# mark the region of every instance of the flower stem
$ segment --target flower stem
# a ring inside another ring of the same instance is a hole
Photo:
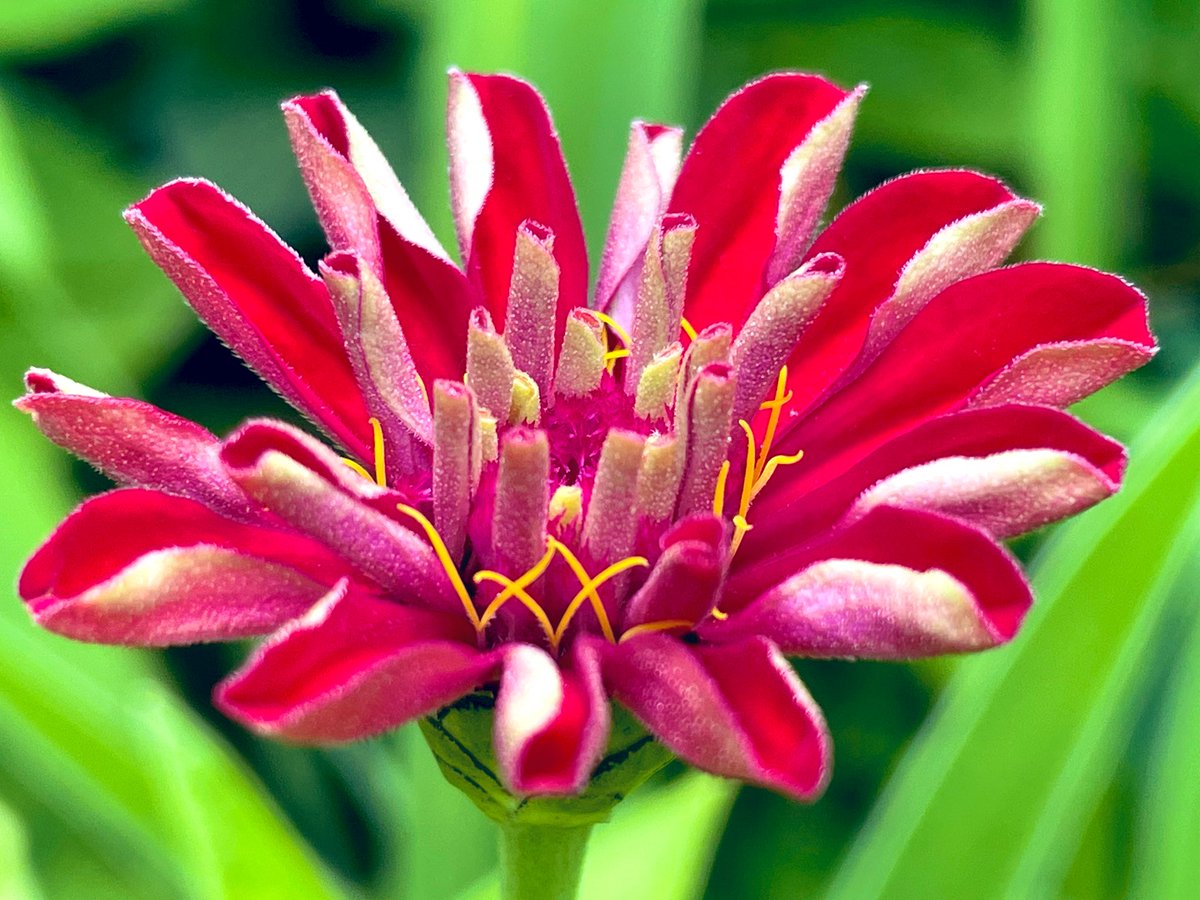
[[[502,897],[506,900],[573,900],[578,888],[587,840],[591,830],[591,825],[565,826],[534,824],[506,823],[501,826],[500,860],[502,876]]]

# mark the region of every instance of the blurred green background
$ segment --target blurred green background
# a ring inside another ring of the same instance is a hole
[[[15,397],[26,365],[47,365],[108,392],[138,394],[223,432],[247,414],[289,414],[203,330],[118,218],[121,208],[176,174],[210,177],[240,197],[312,261],[325,247],[290,155],[277,102],[293,94],[333,85],[372,132],[443,239],[450,239],[442,124],[447,66],[517,72],[539,84],[555,112],[595,253],[633,116],[698,126],[731,89],[771,68],[817,69],[846,85],[871,82],[835,206],[889,177],[920,166],[971,166],[997,173],[1047,208],[1019,255],[1078,261],[1121,273],[1148,292],[1163,351],[1150,367],[1084,404],[1079,414],[1135,446],[1125,492],[1068,526],[1023,540],[1017,550],[1033,563],[1040,604],[1014,645],[981,657],[908,666],[836,663],[800,665],[836,736],[836,769],[828,796],[811,808],[672,768],[594,835],[583,891],[587,897],[1193,897],[1200,878],[1200,576],[1200,373],[1200,228],[1200,4],[1165,0],[1041,0],[800,3],[781,0],[476,0],[1,0],[0,10],[0,383]],[[207,693],[245,648],[205,647],[157,653],[80,646],[37,632],[9,589],[0,606],[0,898],[487,897],[495,894],[492,828],[440,779],[415,731],[325,752],[261,743],[211,712]],[[82,494],[104,487],[101,479],[46,443],[21,414],[0,413],[0,570],[11,585],[20,563]]]

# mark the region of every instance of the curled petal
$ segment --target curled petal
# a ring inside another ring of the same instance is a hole
[[[448,117],[452,197],[462,254],[468,274],[495,320],[504,321],[512,276],[516,237],[521,222],[531,218],[555,234],[554,256],[561,271],[556,334],[559,343],[570,309],[587,305],[587,254],[575,198],[559,142],[544,101],[531,85],[512,76],[468,74],[451,70]]]
[[[698,225],[689,274],[689,287],[685,314],[697,329],[720,320],[739,324],[766,287],[767,269],[778,244],[781,192],[805,197],[803,215],[785,214],[785,243],[792,246],[810,209],[823,205],[833,181],[825,178],[831,166],[821,166],[821,185],[811,182],[789,185],[785,164],[818,124],[827,118],[849,94],[818,76],[796,73],[776,73],[745,86],[727,99],[697,136],[683,163],[667,211],[692,215]]]
[[[724,528],[721,520],[714,516],[702,515],[679,523],[662,538],[662,553],[646,581],[626,603],[623,627],[626,631],[649,624],[673,622],[682,623],[661,630],[671,633],[683,633],[707,615],[715,605],[724,574]]]
[[[632,126],[605,244],[595,294],[595,308],[606,310],[628,326],[632,323],[632,304],[637,286],[636,271],[655,225],[664,209],[678,172],[682,148],[682,129],[635,121]]]
[[[673,637],[645,633],[609,650],[604,661],[605,677],[617,699],[630,709],[663,743],[688,763],[719,775],[740,779],[778,790],[800,800],[814,800],[823,790],[829,777],[832,747],[821,712],[779,651],[766,639],[754,637],[723,646],[690,646]]]
[[[30,369],[25,376],[28,394],[14,402],[16,407],[32,416],[36,425],[50,440],[85,460],[122,486],[148,487],[197,500],[222,513],[243,520],[257,516],[247,498],[219,464],[219,440],[201,426],[139,400],[107,396],[45,369]]]
[[[1090,480],[1105,496],[1120,484],[1127,459],[1123,447],[1061,410],[1038,406],[1006,405],[960,411],[931,419],[885,443],[839,475],[827,480],[817,466],[798,465],[779,470],[755,503],[756,526],[743,545],[737,561],[739,566],[775,552],[778,548],[804,543],[837,525],[865,492],[892,479],[913,471],[931,473],[928,467],[948,458],[963,460],[1012,459],[1007,454],[1037,452],[1080,462],[1049,470],[1078,487]],[[923,497],[933,504],[939,496],[954,506],[955,514],[1002,536],[1011,536],[1068,514],[1073,505],[1058,505],[1075,490],[1056,491],[1040,496],[1025,492],[1019,481],[998,477],[1003,473],[1019,476],[1019,469],[1002,467],[980,481],[989,466],[975,461],[976,488],[992,487],[999,496],[1025,493],[1026,504],[1006,506],[1011,517],[998,516],[999,508],[977,492],[978,506],[955,503],[957,485],[941,479],[942,492],[928,493],[933,484],[921,478],[909,485],[924,482]],[[988,512],[987,518],[976,518],[974,512]]]
[[[412,500],[403,494],[378,486],[351,471],[341,460],[318,442],[280,422],[252,421],[233,434],[224,444],[221,459],[232,477],[251,497],[297,529],[314,538],[391,593],[437,608],[460,609],[461,605],[428,543],[398,519],[397,504]]]
[[[301,618],[283,627],[256,651],[244,667],[217,687],[215,702],[228,715],[260,733],[300,743],[326,743],[356,740],[379,734],[452,702],[495,676],[499,653],[480,653],[474,646],[472,629],[465,618],[406,606],[376,596],[342,581]]]
[[[302,536],[228,519],[192,500],[143,489],[127,489],[104,494],[85,502],[67,518],[27,563],[19,579],[19,591],[35,619],[46,629],[80,640],[118,644],[163,645],[234,639],[268,632],[307,609],[347,568],[321,547]]]
[[[497,698],[494,736],[496,757],[506,784],[517,794],[572,794],[583,789],[606,744],[609,730],[609,707],[601,682],[599,663],[594,652],[585,644],[573,649],[568,666],[561,667],[542,650],[527,644],[514,644],[505,652],[503,673]]]
[[[871,598],[864,591],[855,596],[855,615],[874,621],[882,636],[879,649],[865,643],[856,652],[853,631],[839,632],[840,624],[834,617],[826,633],[820,621],[797,626],[810,635],[805,645],[767,627],[755,617],[756,603],[750,602],[815,564],[830,560],[853,560],[926,572],[940,570],[963,587],[963,596],[970,596],[983,627],[996,644],[1014,636],[1033,599],[1017,562],[988,533],[965,522],[925,510],[880,506],[871,510],[854,523],[833,532],[825,540],[804,546],[776,548],[776,553],[739,566],[731,573],[721,608],[734,614],[727,621],[709,623],[701,633],[713,641],[728,633],[733,639],[744,634],[765,633],[787,651],[829,655],[898,656],[948,652],[931,639],[925,643],[911,625],[900,620],[905,610],[884,605],[873,610],[869,603],[883,603],[886,595],[905,603],[903,591]],[[886,642],[889,616],[896,627],[895,647]],[[820,639],[830,642],[824,651],[815,650]],[[912,643],[899,643],[901,636]],[[897,583],[890,575],[885,581]],[[939,591],[947,584],[938,582]]]
[[[824,392],[854,362],[870,336],[874,345],[883,346],[901,324],[937,291],[954,279],[973,274],[1000,263],[1021,231],[1009,226],[1011,217],[1020,225],[1022,210],[1036,211],[1036,206],[1020,200],[999,180],[970,171],[951,170],[910,173],[879,186],[852,203],[820,234],[808,252],[809,260],[823,253],[835,253],[845,261],[845,275],[795,349],[789,361],[789,387],[794,393],[793,407],[801,411]]]
[[[344,348],[341,333],[324,285],[278,237],[241,205],[210,183],[199,180],[178,180],[161,187],[127,210],[124,216],[156,263],[162,268],[209,327],[273,387],[360,459],[370,459],[371,435],[367,411]]]
[[[850,467],[875,447],[935,416],[963,408],[1016,359],[1031,359],[1051,348],[1066,351],[1060,361],[1070,388],[1061,395],[1075,401],[1080,389],[1093,390],[1152,358],[1156,346],[1147,326],[1144,296],[1117,277],[1078,266],[1047,263],[1029,263],[988,272],[956,283],[929,302],[867,369],[789,430],[778,442],[779,453],[802,449],[813,462],[808,475],[827,478]],[[1092,365],[1094,350],[1116,344],[1128,349],[1117,360],[1104,355],[1104,365]],[[1052,394],[1058,387],[1051,377],[1045,389]],[[996,402],[1003,402],[1006,396],[997,390]]]

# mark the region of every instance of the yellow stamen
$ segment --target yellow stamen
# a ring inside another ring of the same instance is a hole
[[[712,617],[720,621],[728,619],[728,614],[723,612],[717,608],[712,608],[711,613]]]
[[[384,442],[381,424],[377,418],[371,417],[369,421],[373,431],[375,480],[380,487],[387,487]]]
[[[343,463],[368,481],[374,482],[370,473],[361,465],[357,462],[351,459],[344,457],[340,459]]]
[[[747,454],[743,477],[743,482],[736,519],[740,517],[744,518],[748,512],[755,481],[756,465],[756,455],[755,438],[752,428],[746,420],[742,419],[738,422],[746,437],[747,447]]]
[[[762,404],[760,408],[771,410],[755,474],[755,482],[761,479],[774,438],[783,407],[791,400],[792,393],[786,389],[788,370],[786,365],[781,368],[778,376],[776,390],[773,399]]]
[[[552,640],[552,647],[556,650],[570,623],[585,600],[590,600],[605,638],[611,643],[617,642],[597,589],[610,579],[631,568],[649,566],[648,560],[642,557],[627,557],[607,567],[595,576],[589,579],[581,565],[575,575],[580,578],[582,586],[567,606]],[[556,542],[558,548],[570,565],[574,556],[568,548]]]
[[[695,624],[689,620],[675,619],[671,620],[664,620],[640,624],[627,629],[621,636],[618,643],[622,643],[628,639],[640,634],[649,633],[683,627],[690,628]]]
[[[746,533],[753,528],[746,519],[744,515],[739,514],[733,517],[733,521],[735,532],[730,547],[730,557],[732,558],[737,552]]]
[[[614,361],[619,358],[630,356],[630,350],[626,348],[618,348],[613,350],[609,351],[604,354],[604,359],[606,363]]]
[[[597,311],[593,311],[593,314],[619,337],[626,348],[631,347],[632,341],[629,334],[615,319],[604,313]]]
[[[490,570],[481,571],[474,576],[476,584],[489,581],[502,585],[503,589],[488,607],[480,621],[480,631],[487,626],[507,600],[516,597],[535,617],[553,648],[558,648],[554,628],[543,608],[525,589],[530,584],[542,575],[554,556],[555,550],[551,547],[540,561],[527,571],[515,581],[500,573]]]
[[[574,612],[572,606],[582,602],[581,597],[590,598],[605,638],[615,644],[615,637],[602,602],[596,590],[600,582],[589,577],[586,571],[570,548],[551,536],[550,545],[560,553],[582,586],[579,593],[569,606],[556,632],[559,641]],[[636,557],[643,564],[649,564],[644,560]]]
[[[719,473],[713,500],[713,515],[720,517],[723,513],[727,480],[731,465],[730,461],[727,458],[722,464]]]
[[[436,555],[458,596],[471,623],[477,632],[481,631],[480,619],[464,583],[441,537],[430,520],[418,510],[405,504],[397,504],[397,509],[402,513],[414,519],[423,529]]]
[[[757,496],[770,480],[780,466],[791,465],[800,461],[804,456],[804,451],[802,450],[790,456],[780,454],[770,458],[767,463],[760,478],[756,482],[751,494],[751,501]]]
[[[681,317],[681,327],[689,339],[694,341],[697,337],[697,331],[691,324],[686,317]]]

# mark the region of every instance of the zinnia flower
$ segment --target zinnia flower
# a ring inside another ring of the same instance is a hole
[[[451,73],[448,117],[451,188],[462,266],[441,247],[362,126],[331,91],[282,105],[293,147],[332,250],[315,273],[244,207],[204,180],[172,181],[125,213],[148,251],[213,331],[341,449],[274,420],[251,420],[226,439],[138,400],[109,397],[45,370],[31,370],[18,404],[50,439],[95,465],[121,486],[82,504],[31,558],[20,577],[20,594],[41,626],[79,640],[151,646],[268,636],[215,696],[221,710],[262,734],[317,744],[366,738],[474,695],[494,702],[494,757],[502,784],[516,796],[581,792],[607,748],[614,698],[678,757],[703,769],[812,799],[828,780],[831,746],[822,715],[785,656],[897,659],[988,649],[1013,638],[1032,600],[1021,569],[999,541],[1084,510],[1118,489],[1124,450],[1062,409],[1147,361],[1154,351],[1142,294],[1117,277],[1073,265],[1034,263],[998,268],[1040,211],[995,179],[969,171],[920,171],[887,183],[845,208],[815,239],[863,95],[808,74],[770,74],[727,99],[682,158],[679,129],[635,122],[593,294],[576,200],[547,109],[533,87],[513,77]]]

